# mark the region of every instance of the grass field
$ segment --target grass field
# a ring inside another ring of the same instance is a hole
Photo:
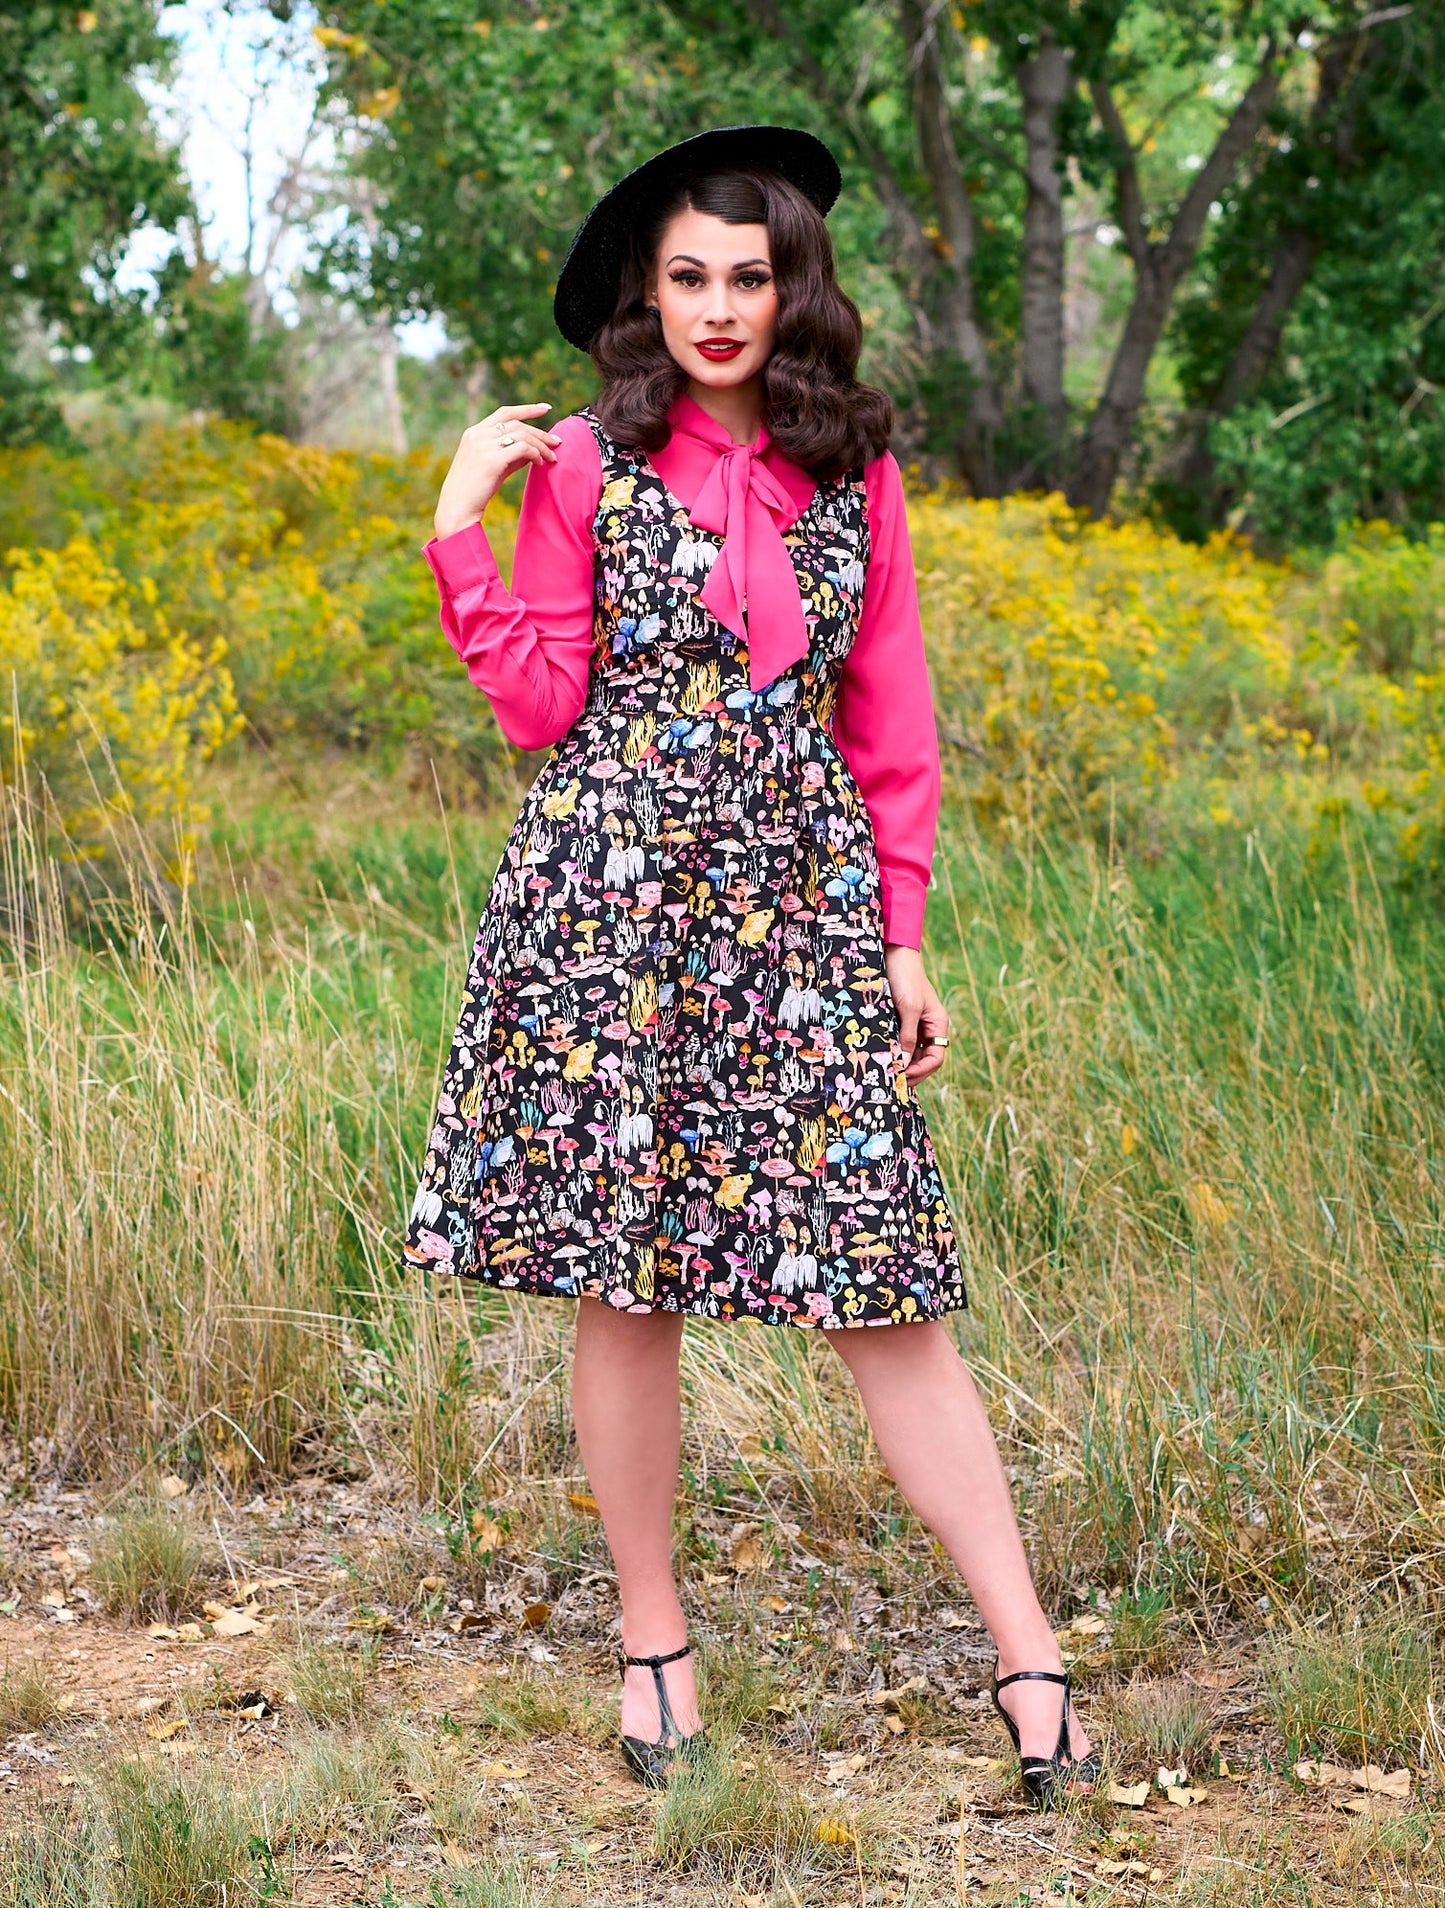
[[[1445,1898],[1438,1834],[1445,1461],[1442,968],[1428,626],[1405,666],[1359,634],[1406,642],[1354,575],[1280,579],[1226,551],[1197,560],[1138,531],[1124,554],[1027,517],[986,524],[946,500],[921,504],[916,521],[949,776],[924,961],[954,1021],[948,1064],[922,1090],[966,1252],[972,1310],[956,1327],[1000,1432],[1039,1576],[1120,1784],[1155,1783],[1144,1807],[1100,1799],[1060,1823],[1015,1813],[1002,1737],[980,1700],[989,1650],[956,1579],[887,1485],[838,1363],[810,1335],[689,1326],[678,1544],[725,1756],[694,1785],[656,1801],[617,1775],[610,1569],[567,1421],[568,1307],[432,1290],[396,1271],[395,1252],[477,914],[527,775],[486,740],[370,742],[269,725],[180,764],[199,822],[161,801],[128,817],[46,768],[80,856],[12,789],[6,834],[0,1070],[4,1554],[0,1904],[217,1902],[906,1904],[1053,1899],[1325,1904]],[[1166,1800],[1158,1769],[1186,1767],[1195,1803]]]

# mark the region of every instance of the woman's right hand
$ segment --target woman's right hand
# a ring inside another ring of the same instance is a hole
[[[509,475],[524,464],[555,460],[558,437],[524,420],[552,408],[547,401],[500,407],[465,430],[442,487],[434,517],[436,537],[443,538],[480,520],[488,504]]]

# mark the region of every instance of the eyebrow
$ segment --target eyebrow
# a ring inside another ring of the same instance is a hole
[[[761,265],[771,269],[770,260],[763,258],[753,258],[735,262],[730,269],[739,270],[747,266]],[[682,261],[698,265],[706,269],[705,262],[690,255],[675,254],[667,261],[669,265],[674,262]]]

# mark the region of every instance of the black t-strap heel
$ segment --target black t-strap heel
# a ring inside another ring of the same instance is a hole
[[[998,1679],[996,1665],[990,1685],[993,1705],[1003,1719],[1020,1759],[1020,1780],[1034,1808],[1058,1807],[1072,1796],[1090,1794],[1100,1774],[1099,1760],[1092,1752],[1077,1759],[1070,1749],[1070,1726],[1072,1681],[1070,1673],[1024,1669]],[[1064,1691],[1058,1740],[1051,1758],[1022,1755],[1020,1731],[1016,1721],[999,1701],[999,1691],[1021,1680],[1045,1680],[1062,1686]]]
[[[672,1711],[661,1666],[691,1654],[689,1644],[670,1653],[639,1656],[622,1654],[620,1664],[623,1676],[628,1665],[639,1665],[651,1668],[655,1686],[662,1732],[655,1742],[623,1734],[620,1738],[625,1760],[639,1779],[651,1786],[664,1786],[675,1757],[682,1756],[694,1761],[707,1744],[706,1731],[700,1728],[689,1735],[683,1735]]]

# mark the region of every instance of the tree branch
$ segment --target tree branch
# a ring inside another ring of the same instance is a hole
[[[1122,233],[1136,268],[1146,270],[1149,262],[1149,243],[1138,176],[1136,155],[1108,83],[1101,77],[1090,82],[1091,97],[1101,123],[1116,146],[1115,173],[1117,209]]]
[[[786,47],[793,67],[812,92],[845,127],[854,146],[872,173],[876,190],[912,273],[924,278],[936,267],[936,254],[888,158],[874,138],[860,109],[861,100],[844,96],[796,28],[784,16],[776,0],[747,0],[749,12],[760,30]]]

